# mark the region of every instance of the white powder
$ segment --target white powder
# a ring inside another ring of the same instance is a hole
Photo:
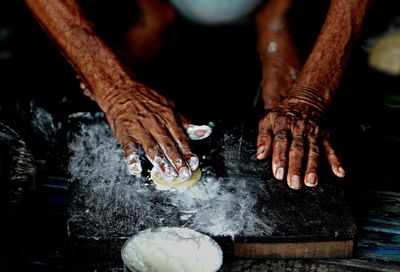
[[[254,170],[258,162],[254,155],[254,148],[249,141],[227,133],[218,142],[218,146],[209,146],[210,149],[202,159],[202,178],[194,187],[161,191],[157,190],[152,182],[145,177],[130,175],[127,169],[122,148],[118,144],[105,122],[80,124],[80,130],[71,135],[72,140],[69,146],[71,154],[69,165],[71,180],[75,189],[69,212],[69,225],[76,227],[72,231],[87,237],[98,239],[125,238],[129,234],[136,233],[144,228],[154,228],[166,226],[185,227],[199,231],[213,237],[224,236],[230,237],[251,235],[255,236],[270,235],[275,225],[265,218],[269,216],[269,210],[263,204],[270,196],[265,182],[259,182],[260,178]],[[224,169],[224,175],[217,173],[218,168],[210,161],[212,153],[218,153]]]
[[[185,228],[166,228],[151,229],[143,231],[129,239],[125,244],[122,250],[122,258],[125,264],[131,269],[135,271],[148,272],[178,272],[182,271],[201,272],[210,272],[217,271],[222,263],[222,252],[217,243],[207,236],[193,230]]]

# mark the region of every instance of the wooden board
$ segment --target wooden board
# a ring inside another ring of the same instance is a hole
[[[353,253],[353,240],[342,240],[340,241],[324,241],[314,242],[310,241],[306,242],[297,242],[287,243],[283,242],[277,243],[236,243],[234,246],[234,256],[238,258],[248,259],[265,258],[271,258],[275,259],[284,258],[292,259],[307,258],[328,258],[351,257]]]
[[[91,182],[76,180],[72,182],[68,225],[70,237],[76,240],[122,240],[143,229],[164,226],[182,226],[195,228],[215,238],[227,252],[243,258],[314,258],[347,257],[352,256],[356,227],[348,206],[345,201],[340,182],[329,173],[322,174],[320,185],[316,188],[303,188],[299,190],[291,190],[285,183],[273,179],[270,170],[270,161],[257,161],[254,156],[256,131],[249,123],[239,123],[238,125],[225,127],[221,124],[217,124],[210,139],[193,143],[193,150],[202,160],[202,168],[208,170],[203,179],[212,177],[227,184],[238,181],[245,182],[249,193],[246,197],[253,198],[255,203],[251,212],[267,224],[249,221],[245,223],[251,227],[245,227],[233,235],[221,234],[195,224],[191,221],[182,220],[182,214],[163,198],[162,193],[154,189],[151,200],[144,201],[153,201],[156,216],[150,216],[145,212],[141,213],[146,220],[132,216],[135,207],[130,208],[129,203],[121,202],[120,194],[113,195],[113,201],[103,206],[101,213],[91,214],[94,203],[105,203],[103,197],[118,188],[109,188],[110,180],[92,180],[97,183],[105,183],[89,194],[85,191]],[[169,214],[165,215],[157,209],[168,206]],[[121,176],[115,186],[122,186],[123,181]],[[207,203],[212,209],[213,202]],[[130,197],[135,197],[134,191]]]

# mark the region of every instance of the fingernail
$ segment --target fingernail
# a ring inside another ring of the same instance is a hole
[[[130,164],[136,163],[139,159],[139,156],[135,153],[133,153],[129,155],[126,159],[127,163]]]
[[[188,162],[191,170],[193,171],[197,169],[199,166],[199,161],[198,157],[194,154],[192,154]]]
[[[345,176],[345,172],[343,168],[342,167],[338,167],[338,171],[337,169],[338,172],[342,177]]]
[[[128,171],[131,175],[138,175],[142,172],[142,168],[139,160],[140,160],[139,156],[135,153],[131,153],[126,159],[126,160]]]
[[[263,145],[261,146],[257,149],[257,153],[258,155],[263,153],[265,149],[265,148]]]
[[[312,187],[316,186],[317,182],[317,176],[313,173],[309,173],[307,176],[305,184],[310,187]]]
[[[183,161],[181,160],[183,159],[178,159],[175,161],[175,165],[178,169],[178,167],[182,166]]]
[[[128,170],[131,175],[138,175],[142,172],[142,168],[140,164],[138,163],[131,163],[133,164],[128,164]]]
[[[272,163],[272,172],[275,177],[276,177],[277,170],[280,165],[281,164],[276,163]]]
[[[284,169],[281,167],[279,167],[276,172],[276,178],[279,180],[283,180],[284,174]]]
[[[295,175],[291,177],[289,186],[293,189],[300,189],[300,180],[299,176]]]
[[[189,169],[186,167],[184,167],[179,170],[179,174],[178,179],[182,181],[188,180],[189,179],[191,175]]]
[[[161,173],[164,179],[168,180],[169,181],[170,181],[176,178],[177,177],[177,173],[176,172],[173,168],[169,166],[165,166],[164,169],[164,173],[162,170]]]

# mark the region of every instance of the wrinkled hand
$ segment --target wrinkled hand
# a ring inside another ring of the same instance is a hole
[[[131,88],[126,88],[110,95],[104,100],[108,103],[107,109],[105,112],[108,122],[118,141],[123,145],[128,166],[130,173],[136,175],[141,173],[142,169],[139,157],[138,145],[140,144],[151,162],[168,181],[177,178],[180,180],[188,180],[191,176],[192,171],[198,168],[199,164],[199,160],[195,154],[191,153],[188,136],[184,132],[183,127],[189,131],[193,131],[193,126],[181,115],[175,112],[175,108],[173,102],[165,98],[153,90],[138,83]],[[200,129],[195,130],[197,138],[207,137],[211,131],[206,128],[199,127]]]
[[[325,105],[323,101],[315,92],[304,90],[293,91],[290,96],[281,102],[259,122],[259,132],[257,142],[257,159],[263,159],[267,157],[272,153],[272,167],[273,175],[279,180],[283,180],[287,171],[287,182],[289,186],[294,189],[300,189],[304,181],[305,186],[313,187],[317,185],[318,181],[317,171],[319,166],[320,152],[321,146],[325,154],[334,174],[339,177],[344,177],[345,173],[337,156],[330,142],[328,133],[322,125],[324,119]]]

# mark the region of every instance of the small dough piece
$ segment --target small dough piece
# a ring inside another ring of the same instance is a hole
[[[160,173],[156,167],[153,167],[150,173],[150,177],[156,185],[157,189],[164,190],[177,187],[192,187],[197,184],[197,183],[201,178],[201,170],[202,169],[198,168],[192,173],[192,177],[189,180],[185,181],[180,181],[182,180],[175,179],[171,181],[166,180],[162,177]]]
[[[373,68],[382,72],[393,75],[400,76],[400,31],[394,31],[383,36],[375,41],[371,49],[369,57],[369,65]]]

